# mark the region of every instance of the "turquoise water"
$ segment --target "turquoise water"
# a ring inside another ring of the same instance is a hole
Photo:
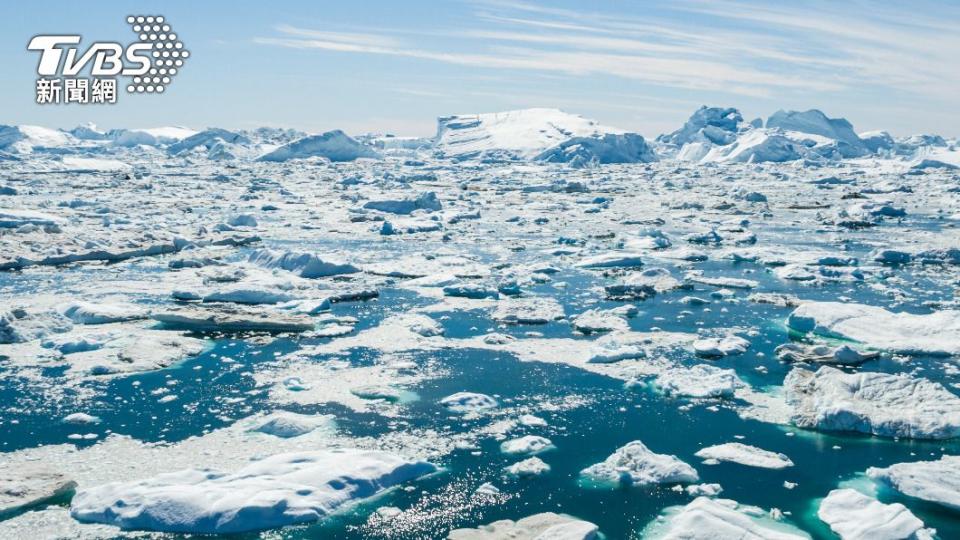
[[[434,361],[445,375],[408,388],[420,397],[403,405],[402,421],[408,428],[432,428],[451,435],[484,421],[452,417],[436,403],[444,396],[464,390],[492,395],[514,407],[575,396],[584,402],[580,407],[536,414],[548,420],[548,428],[519,428],[510,435],[537,434],[549,437],[557,448],[539,455],[553,468],[548,475],[515,483],[501,480],[501,469],[518,459],[499,453],[499,440],[483,439],[478,450],[458,450],[438,461],[442,472],[414,483],[415,490],[396,490],[323,523],[264,533],[271,538],[441,538],[450,528],[474,526],[505,518],[514,519],[544,511],[568,513],[596,523],[608,538],[632,538],[666,506],[687,504],[691,498],[668,488],[588,489],[577,484],[578,471],[605,458],[620,446],[639,438],[656,453],[674,454],[699,470],[701,482],[722,484],[723,497],[788,513],[788,519],[819,539],[833,537],[815,515],[816,500],[868,468],[959,453],[960,442],[891,440],[857,435],[823,434],[739,418],[727,403],[713,402],[680,408],[688,402],[667,398],[647,390],[625,390],[623,382],[560,364],[522,362],[508,354],[481,350],[457,349],[413,353],[414,359]],[[211,345],[205,353],[170,369],[88,384],[95,396],[78,403],[69,389],[61,401],[53,401],[31,381],[17,378],[0,361],[0,409],[5,410],[0,436],[3,451],[67,442],[67,435],[78,430],[59,421],[65,413],[81,410],[102,418],[101,424],[81,428],[103,437],[112,432],[149,442],[173,442],[225,426],[273,406],[245,372],[256,371],[258,364],[320,340],[278,339],[263,345],[229,336],[205,335]],[[712,362],[719,367],[732,368],[756,389],[780,384],[791,366],[776,361],[772,350],[791,339],[782,323],[791,309],[747,302],[711,304],[709,314],[676,301],[685,294],[707,297],[714,287],[697,286],[695,291],[679,291],[636,303],[641,313],[629,321],[632,329],[694,332],[699,328],[759,327],[747,354]],[[864,284],[842,284],[814,287],[780,281],[759,264],[713,261],[695,265],[711,276],[747,277],[762,282],[762,292],[788,292],[809,300],[834,300],[843,295],[861,303],[889,306],[890,298]],[[137,274],[146,279],[165,265],[163,258],[105,267],[91,266],[0,275],[0,291],[24,293],[53,276],[63,277],[59,289],[116,272]],[[702,447],[736,440],[790,456],[797,466],[781,470],[766,470],[729,463],[705,466],[693,454]],[[358,317],[357,332],[376,325],[388,315],[433,302],[407,291],[385,287],[375,301],[335,304],[333,313]],[[372,437],[391,431],[394,420],[330,404],[286,407],[297,412],[334,414],[341,434]],[[565,289],[543,284],[532,290],[556,297],[571,315],[586,309],[584,292],[609,281],[598,273],[568,270],[553,276],[553,282],[567,282]],[[482,310],[435,313],[450,338],[483,335],[496,326]],[[960,517],[883,491],[883,502],[902,501],[943,538],[960,537]],[[901,272],[916,295],[897,309],[925,313],[924,301],[942,299],[945,294],[922,268]],[[418,509],[400,524],[367,525],[370,510],[385,505]],[[575,337],[567,323],[558,322],[540,326],[514,326],[497,330],[522,338],[530,330],[548,337]],[[957,382],[943,370],[943,359],[913,358],[909,367],[936,381]],[[488,480],[501,488],[503,495],[496,504],[481,504],[469,497],[475,488]],[[151,392],[174,381],[179,400],[162,405]],[[888,359],[865,364],[862,370],[903,371],[903,366]],[[347,357],[354,366],[374,360],[378,352],[359,348]],[[704,361],[678,352],[676,359],[687,366]],[[853,244],[850,255],[862,255],[867,248]],[[603,301],[588,307],[614,307],[622,303]],[[303,248],[323,250],[329,245],[299,245]],[[231,364],[216,360],[225,355],[237,361]],[[784,481],[798,483],[793,490],[784,489]],[[80,447],[96,444],[96,440],[75,442]],[[231,404],[219,398],[226,396],[239,398]],[[56,379],[56,369],[44,374]],[[348,246],[363,250],[362,242]]]

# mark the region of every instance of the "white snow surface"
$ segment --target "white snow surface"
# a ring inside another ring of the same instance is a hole
[[[787,323],[791,329],[799,332],[855,341],[871,347],[902,354],[928,354],[951,355],[960,354],[960,311],[952,310],[938,311],[924,315],[891,312],[881,307],[850,303],[832,302],[808,302],[799,306],[790,314]]]
[[[731,462],[753,467],[772,469],[781,469],[794,466],[793,462],[784,454],[769,451],[756,447],[736,442],[716,445],[701,449],[695,455],[703,459]]]
[[[933,540],[935,531],[925,528],[924,523],[900,503],[886,504],[852,489],[834,489],[821,501],[817,514],[842,540]]]
[[[938,460],[898,463],[885,468],[870,467],[866,472],[867,476],[905,495],[942,506],[954,511],[960,511],[960,456],[945,455]]]
[[[204,534],[223,534],[265,529],[319,520],[359,500],[373,496],[384,490],[435,471],[435,467],[427,462],[408,460],[387,452],[352,450],[330,450],[281,454],[265,458],[231,473],[213,471],[189,470],[162,474],[144,480],[112,483],[80,489],[71,503],[71,515],[78,520],[113,524],[122,528]]]
[[[960,398],[939,384],[923,378],[874,372],[847,373],[829,366],[822,366],[815,372],[795,367],[787,376],[784,382],[785,399],[792,408],[791,422],[800,427],[833,431],[854,431],[888,437],[901,437],[921,439],[949,439],[960,435]]]
[[[470,157],[486,152],[503,151],[528,160],[549,149],[573,137],[590,137],[622,133],[619,129],[604,126],[594,121],[556,109],[535,108],[494,113],[463,114],[439,118],[436,140],[436,148],[445,155],[453,157]]]
[[[450,532],[446,539],[451,540],[592,540],[597,538],[598,528],[595,524],[566,515],[548,512],[529,516],[515,521],[511,520],[501,520],[471,529],[456,529]]]
[[[699,478],[695,469],[674,456],[654,453],[640,441],[633,441],[618,449],[605,460],[581,471],[581,476],[589,481],[602,485],[644,486],[654,484],[695,483]]]
[[[740,504],[733,500],[699,497],[685,506],[667,508],[662,517],[652,522],[642,531],[642,537],[652,540],[795,540],[810,539],[809,535],[792,525],[765,517],[765,513],[759,508]]]

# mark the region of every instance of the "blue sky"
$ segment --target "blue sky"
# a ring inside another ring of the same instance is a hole
[[[540,2],[493,0],[327,2],[322,0],[111,2],[48,1],[44,2],[6,2],[0,10],[0,64],[5,74],[0,82],[1,122],[70,127],[90,120],[105,128],[171,126],[243,128],[267,125],[317,131],[338,128],[351,132],[383,131],[406,135],[431,135],[439,115],[484,112],[537,106],[556,107],[651,136],[677,128],[700,104],[739,107],[747,118],[767,116],[778,109],[820,108],[831,116],[846,116],[858,131],[885,129],[899,135],[923,132],[960,136],[960,2],[775,2],[682,0],[671,2],[612,1]],[[77,33],[89,40],[126,41],[132,36],[123,19],[130,13],[164,15],[193,55],[164,95],[120,95],[117,106],[41,106],[34,103],[35,68],[40,54],[25,50],[30,37],[39,33]]]

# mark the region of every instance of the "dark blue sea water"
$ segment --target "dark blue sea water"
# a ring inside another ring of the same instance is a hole
[[[578,471],[605,458],[621,445],[639,439],[657,453],[673,454],[697,468],[702,482],[722,484],[724,497],[765,508],[780,508],[789,520],[819,539],[833,536],[815,516],[817,499],[872,466],[930,459],[960,452],[959,442],[893,440],[850,434],[824,434],[739,418],[730,403],[710,402],[683,407],[687,403],[645,390],[625,390],[623,382],[557,363],[522,362],[508,354],[467,349],[420,352],[441,366],[446,375],[411,388],[420,398],[403,405],[402,419],[410,428],[430,428],[449,433],[465,430],[484,420],[462,420],[449,414],[437,404],[442,397],[463,390],[488,394],[517,406],[577,396],[584,405],[538,414],[549,422],[548,428],[519,428],[510,435],[536,434],[548,436],[557,448],[539,455],[552,467],[548,475],[524,481],[504,482],[500,470],[518,459],[499,453],[499,440],[483,439],[479,450],[461,449],[438,461],[442,472],[414,483],[412,491],[399,489],[320,524],[269,532],[270,538],[440,538],[451,528],[473,526],[504,518],[515,519],[543,511],[567,513],[597,523],[608,538],[632,538],[667,506],[687,504],[691,497],[666,488],[591,489],[578,484]],[[64,413],[79,409],[102,418],[102,423],[83,428],[102,437],[114,432],[150,442],[174,442],[228,425],[251,414],[274,408],[247,372],[256,371],[259,364],[318,340],[299,342],[290,338],[252,342],[233,336],[207,335],[209,350],[173,368],[86,384],[95,397],[77,397],[69,388],[55,401],[33,381],[19,378],[0,360],[0,450],[6,452],[43,445],[64,443],[76,427],[61,423]],[[632,329],[694,332],[699,328],[758,327],[747,354],[715,361],[718,367],[732,368],[756,389],[779,385],[792,366],[777,363],[772,350],[791,339],[782,323],[791,309],[747,302],[744,290],[737,293],[740,302],[713,302],[710,313],[677,302],[684,295],[707,297],[714,287],[696,286],[696,290],[670,293],[637,303],[641,314],[629,320]],[[860,303],[889,306],[891,298],[864,283],[812,287],[780,281],[761,265],[718,261],[696,265],[710,275],[760,280],[764,292],[788,292],[809,300],[833,300],[846,296]],[[0,275],[0,291],[21,293],[54,288],[67,294],[75,283],[133,272],[147,278],[165,264],[162,259],[115,266],[90,266]],[[780,470],[750,468],[735,464],[703,465],[693,454],[702,447],[736,440],[790,456],[796,466]],[[387,315],[432,302],[408,291],[386,287],[375,301],[335,304],[334,314],[358,317],[357,332],[376,325]],[[567,270],[532,291],[555,296],[570,315],[586,310],[584,293],[608,281],[598,273]],[[375,436],[391,431],[391,421],[376,414],[360,414],[336,404],[288,407],[292,411],[335,414],[339,431],[344,435]],[[960,516],[882,491],[880,500],[903,502],[943,538],[960,537]],[[438,313],[448,338],[482,335],[495,325],[482,310]],[[911,289],[920,292],[896,309],[927,313],[922,302],[945,295],[918,269]],[[415,510],[402,524],[367,525],[367,517],[373,508],[386,505]],[[523,338],[526,331],[538,331],[549,337],[575,337],[565,321],[539,326],[513,326],[497,330]],[[942,372],[943,359],[912,358],[910,368],[929,378],[955,384],[955,377]],[[494,482],[504,494],[496,504],[479,504],[469,496],[482,482]],[[904,366],[887,359],[866,364],[862,369],[901,372]],[[174,386],[179,400],[160,404],[152,391]],[[377,355],[375,350],[354,350],[348,359],[359,366]],[[691,366],[704,360],[678,354],[677,361]],[[589,307],[614,307],[621,303],[603,300]],[[225,355],[238,361],[232,364],[216,361]],[[97,444],[92,440],[75,442],[81,447]],[[795,489],[785,489],[784,481],[797,483]],[[57,369],[44,374],[56,381]],[[851,246],[854,256],[866,247]]]

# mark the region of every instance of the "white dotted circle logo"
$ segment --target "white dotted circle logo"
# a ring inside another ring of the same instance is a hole
[[[151,61],[148,72],[143,75],[132,78],[132,83],[126,86],[128,92],[135,93],[163,93],[171,81],[190,54],[170,25],[163,16],[130,15],[126,19],[132,30],[138,37],[139,41],[150,45],[152,50],[149,56]]]

